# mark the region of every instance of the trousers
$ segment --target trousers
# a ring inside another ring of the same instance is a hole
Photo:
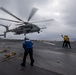
[[[34,61],[33,56],[33,48],[28,48],[30,49],[25,49],[23,59],[23,63],[25,66],[26,62],[26,58],[28,54],[29,54],[31,62],[31,65]]]

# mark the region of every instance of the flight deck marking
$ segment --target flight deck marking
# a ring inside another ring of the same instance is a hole
[[[67,55],[71,55],[76,56],[76,53],[68,52],[61,52],[51,51],[47,49],[48,50],[41,50],[37,49],[39,50],[36,49],[36,51],[48,53],[52,54],[50,53],[55,54]]]
[[[44,43],[53,45],[57,45],[56,44],[48,42],[42,42]]]

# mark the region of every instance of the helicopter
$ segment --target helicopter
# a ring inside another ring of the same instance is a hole
[[[4,20],[13,22],[18,23],[15,25],[19,25],[19,26],[13,29],[9,29],[10,26],[5,26],[7,25],[0,24],[0,26],[2,26],[6,28],[6,31],[4,33],[4,37],[6,37],[6,33],[9,32],[14,32],[15,35],[19,35],[22,34],[27,35],[25,34],[36,32],[40,33],[40,31],[41,29],[45,29],[46,27],[41,28],[38,26],[33,23],[37,23],[35,22],[29,23],[30,20],[34,15],[37,11],[38,9],[34,7],[31,12],[26,22],[14,15],[4,8],[2,7],[0,7],[1,10],[12,16],[18,20],[18,21],[8,19],[2,18],[0,18],[0,20]],[[39,22],[52,21],[54,19],[49,19],[51,20],[37,21]]]

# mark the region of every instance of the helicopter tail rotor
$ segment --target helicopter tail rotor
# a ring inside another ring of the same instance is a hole
[[[6,33],[8,32],[9,28],[11,25],[12,24],[5,26],[7,25],[0,24],[0,26],[2,26],[6,28],[6,32],[5,30],[4,34],[0,35],[0,36],[4,36],[5,39],[6,37]]]

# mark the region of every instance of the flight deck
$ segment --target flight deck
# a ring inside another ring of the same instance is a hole
[[[3,52],[0,52],[0,74],[3,75],[26,75],[24,74],[29,75],[76,75],[76,42],[71,42],[72,49],[68,48],[62,48],[62,41],[33,41],[33,54],[34,52],[33,56],[35,61],[34,66],[31,66],[30,64],[30,60],[28,55],[26,62],[27,60],[25,68],[22,70],[18,69],[21,67],[20,65],[22,61],[24,49],[22,47],[22,42],[24,41],[20,40],[11,40],[1,39],[0,42],[0,51],[7,50]],[[9,56],[11,57],[5,58],[5,55],[11,54],[13,52],[17,53],[14,55]]]

